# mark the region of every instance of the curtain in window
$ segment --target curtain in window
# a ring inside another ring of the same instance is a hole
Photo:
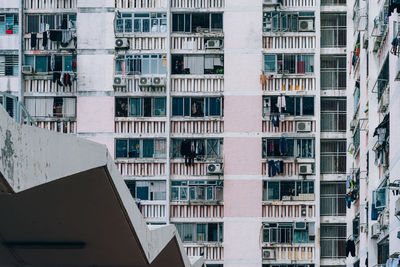
[[[154,157],[157,158],[165,158],[166,156],[166,144],[165,140],[154,140]]]
[[[64,98],[63,111],[63,115],[66,117],[75,117],[76,103],[76,99],[74,98]]]
[[[130,98],[129,102],[130,106],[130,116],[140,116],[141,114],[141,99],[139,98]]]
[[[143,140],[143,157],[153,157],[154,149],[154,141],[152,139],[148,140],[144,139],[146,140]]]

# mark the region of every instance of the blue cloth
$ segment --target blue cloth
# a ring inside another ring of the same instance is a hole
[[[285,138],[280,138],[280,149],[281,155],[286,155],[287,153],[287,139]]]
[[[375,208],[375,204],[372,204],[371,207],[371,220],[377,220],[378,218],[378,214],[379,216],[377,209]]]

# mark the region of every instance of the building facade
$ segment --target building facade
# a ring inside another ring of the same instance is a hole
[[[350,203],[351,208],[347,215],[348,236],[355,240],[355,257],[349,257],[348,266],[397,266],[398,262],[400,238],[398,214],[400,210],[398,193],[399,183],[397,176],[399,168],[398,160],[399,154],[398,142],[396,138],[398,127],[396,112],[399,108],[399,101],[397,92],[399,73],[398,49],[399,21],[397,3],[389,1],[372,2],[364,1],[354,1],[348,4],[353,7],[352,25],[349,29],[349,41],[347,47],[347,54],[351,64],[348,74],[349,111],[348,116],[350,127],[348,135],[349,173],[347,185],[348,191],[355,201]]]
[[[346,265],[346,245],[349,229],[346,204],[346,183],[348,174],[353,171],[353,160],[348,157],[348,144],[353,142],[348,131],[347,109],[351,110],[347,95],[354,79],[348,75],[351,66],[348,45],[354,34],[346,29],[353,21],[344,0],[259,0],[255,1],[193,0],[26,0],[16,3],[0,2],[0,88],[6,100],[14,96],[21,100],[37,126],[86,138],[106,145],[142,213],[149,224],[175,224],[189,256],[205,256],[207,266],[217,267],[226,266],[302,267]]]

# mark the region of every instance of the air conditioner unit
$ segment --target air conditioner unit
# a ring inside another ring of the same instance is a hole
[[[68,44],[61,44],[59,48],[62,50],[72,50],[76,49],[76,44],[75,40],[71,40]]]
[[[115,48],[118,49],[129,48],[129,42],[127,38],[117,38],[115,41]]]
[[[313,173],[312,166],[311,164],[299,164],[299,175],[308,175]]]
[[[139,80],[139,86],[143,86],[141,87],[147,86],[151,86],[152,84],[152,78],[150,77],[140,77]]]
[[[388,228],[389,224],[389,212],[387,210],[383,210],[385,211],[382,211],[379,219],[380,227],[380,229],[384,229]]]
[[[211,40],[207,40],[206,45],[205,44],[206,49],[220,49],[222,46],[222,41],[217,39],[213,39]]]
[[[400,198],[396,200],[395,205],[395,214],[393,215],[397,216],[400,216]]]
[[[376,238],[379,237],[380,233],[380,225],[379,223],[375,223],[371,225],[371,236],[372,238]]]
[[[207,164],[207,174],[215,175],[216,174],[222,174],[223,169],[222,168],[222,164],[218,163],[214,163],[210,164]]]
[[[22,68],[22,73],[25,74],[32,74],[33,72],[33,67],[29,65],[23,65]]]
[[[162,116],[160,115],[165,114],[165,110],[163,109],[154,109],[154,116]]]
[[[165,86],[165,77],[153,77],[152,80],[152,85],[155,86]]]
[[[113,85],[114,87],[119,86],[121,87],[126,86],[126,79],[121,77],[115,76],[114,78]]]
[[[311,121],[300,121],[296,122],[296,131],[299,132],[311,132],[311,130],[312,126]]]
[[[262,254],[263,261],[264,260],[274,260],[276,258],[275,255],[275,249],[263,249]]]
[[[313,31],[314,29],[314,21],[309,19],[306,20],[304,19],[300,20],[299,19],[298,26],[299,31]]]
[[[306,222],[296,222],[295,225],[294,229],[299,230],[306,230],[306,226],[307,226]]]
[[[266,6],[275,6],[280,4],[281,3],[277,0],[263,0],[263,4]]]

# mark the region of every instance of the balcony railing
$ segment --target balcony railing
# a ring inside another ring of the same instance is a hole
[[[62,121],[55,120],[51,121],[47,119],[46,120],[36,119],[35,120],[35,121],[38,127],[52,131],[63,133],[69,133],[73,134],[77,133],[77,122],[75,121],[66,120]]]
[[[263,201],[262,216],[268,218],[315,218],[315,205],[294,204],[292,203],[278,203],[269,201]]]
[[[43,34],[39,33],[37,33],[37,38],[36,45],[35,47],[31,47],[31,35],[29,34],[25,34],[24,37],[25,50],[27,51],[32,50],[54,51],[56,51],[57,50],[59,46],[58,42],[54,42],[49,39],[48,39],[46,47],[43,46]]]
[[[266,78],[266,83],[262,87],[263,91],[269,92],[278,91],[313,91],[317,89],[316,85],[315,78],[311,77],[291,77],[291,78],[280,75],[272,75],[266,74],[267,80]]]
[[[136,120],[128,120],[124,118],[116,118],[115,121],[115,133],[121,133],[144,134],[162,134],[166,132],[166,123],[165,118],[158,119],[144,120],[134,119]]]
[[[115,8],[166,8],[167,6],[167,0],[115,0]]]
[[[117,77],[121,77],[125,83],[124,85],[114,85],[114,91],[117,93],[125,94],[126,93],[154,93],[161,94],[159,93],[165,94],[166,90],[166,89],[165,85],[159,86],[139,86],[139,82],[140,76],[119,76]]]
[[[134,162],[126,160],[127,161],[121,160],[116,160],[116,165],[120,172],[123,176],[162,176],[166,175],[166,163],[164,162]]]
[[[314,0],[282,0],[282,7],[314,7],[316,3],[316,1]]]
[[[150,220],[161,220],[166,218],[166,206],[165,201],[142,201],[144,200],[140,201],[140,209],[144,218]]]
[[[73,80],[72,82],[72,86],[61,86],[57,84],[58,83],[52,81],[52,77],[50,76],[42,77],[44,76],[25,76],[25,93],[75,93],[77,90],[77,80]]]
[[[171,0],[171,7],[174,8],[223,8],[224,6],[225,0]]]
[[[77,7],[77,0],[24,0],[24,8],[27,9],[72,9]]]
[[[128,38],[129,40],[130,49],[135,50],[165,50],[166,48],[166,37],[154,36],[137,36],[131,37],[131,35],[137,35],[140,33],[116,33],[116,36],[119,37]],[[158,33],[159,36],[162,33]]]
[[[171,166],[170,171],[172,176],[206,176],[207,174],[207,162],[203,161],[199,162],[195,160],[194,164],[190,166],[186,166],[183,159],[174,159],[172,163],[171,161]],[[212,162],[210,161],[215,162],[214,160],[209,161]]]
[[[278,260],[302,261],[313,261],[315,258],[315,251],[314,244],[304,243],[306,244],[276,244],[266,245],[270,248],[275,248],[275,258],[274,263]]]
[[[315,36],[264,36],[263,39],[263,48],[266,49],[314,49],[316,46],[316,40]]]
[[[218,134],[224,132],[224,123],[222,118],[220,119],[211,119],[197,120],[189,119],[191,120],[186,119],[180,120],[171,120],[171,133],[177,134],[181,133],[182,134]]]
[[[202,75],[201,77],[194,75],[173,75],[171,78],[171,92],[176,93],[184,93],[188,92],[195,93],[222,93],[224,90],[224,82],[223,75]]]
[[[216,242],[209,243],[197,244],[192,244],[184,243],[184,245],[186,252],[188,256],[202,256],[204,257],[206,261],[219,261],[223,260],[224,256],[224,250],[221,244]]]
[[[193,205],[182,203],[176,204],[172,201],[170,209],[171,219],[174,218],[223,218],[224,214],[224,206],[222,205],[211,205],[207,204],[201,205]]]
[[[321,6],[337,5],[341,5],[345,6],[346,4],[346,0],[321,0]]]
[[[266,119],[262,121],[262,131],[265,133],[295,133],[296,131],[296,122],[299,120],[288,120],[280,121],[278,127],[275,127],[271,121],[267,119]],[[311,132],[315,132],[316,130],[316,123],[315,121],[311,121]]]
[[[283,164],[283,173],[279,174],[276,175],[278,176],[293,176],[298,175],[298,166],[299,164],[293,161],[284,161]],[[263,162],[262,165],[262,175],[267,176],[268,176],[268,162]]]

